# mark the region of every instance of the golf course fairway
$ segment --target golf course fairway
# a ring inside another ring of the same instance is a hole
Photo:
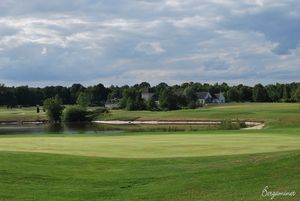
[[[143,135],[107,136],[97,136],[71,135],[59,137],[60,136],[41,136],[27,137],[23,136],[5,137],[0,137],[0,151],[11,151],[30,152],[47,153],[62,154],[84,156],[90,156],[110,158],[163,158],[186,157],[209,156],[259,153],[285,151],[296,150],[300,149],[300,135],[294,135],[258,134],[260,133],[252,134],[245,133],[241,134],[190,134],[170,133],[168,134]]]

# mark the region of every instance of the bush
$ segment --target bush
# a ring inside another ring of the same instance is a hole
[[[73,106],[66,108],[66,110],[64,112],[64,121],[69,122],[82,122],[87,121],[87,116],[88,112],[87,111],[84,107],[78,106]]]
[[[43,108],[45,109],[48,116],[51,121],[56,122],[60,122],[62,113],[64,108],[64,106],[62,104],[62,100],[57,96],[54,98],[50,98],[45,100],[43,104]]]

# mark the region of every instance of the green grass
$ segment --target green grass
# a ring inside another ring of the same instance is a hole
[[[213,105],[198,109],[190,109],[171,111],[154,112],[148,111],[135,111],[115,110],[111,110],[109,114],[103,114],[98,117],[99,120],[175,120],[197,120],[202,119],[209,120],[216,119],[220,120],[227,119],[254,120],[261,120],[266,122],[268,128],[281,128],[285,127],[288,128],[295,127],[300,128],[300,103],[240,103],[236,104],[227,104]],[[0,121],[30,121],[47,119],[46,114],[42,111],[37,115],[35,106],[30,108],[12,109],[0,108]],[[137,129],[138,131],[145,130],[154,131],[153,126],[141,126],[141,129]],[[190,130],[185,126],[177,126],[179,130]],[[156,129],[160,131],[164,129]],[[172,129],[176,131],[176,128]],[[134,130],[133,128],[128,130]]]
[[[202,135],[190,134],[170,133],[166,135],[162,133],[157,133],[157,135],[138,135],[116,136],[93,136],[83,137],[79,136],[51,137],[44,136],[28,137],[1,137],[0,142],[0,151],[13,151],[36,152],[44,153],[67,154],[75,155],[104,157],[111,158],[164,158],[187,157],[223,155],[244,154],[282,151],[295,150],[300,149],[300,135],[294,135],[258,134],[200,134]]]
[[[251,120],[255,120],[264,121],[266,124],[266,129],[271,129],[292,128],[300,130],[300,103],[236,103],[232,104],[226,103],[228,104],[211,105],[203,108],[195,109],[187,109],[171,111],[152,112],[150,111],[135,111],[117,110],[113,110],[108,114],[101,115],[97,118],[100,120],[202,120],[221,120],[228,119]],[[145,130],[151,130],[153,126],[143,126]],[[184,130],[188,128],[178,126],[177,130]],[[199,128],[197,129],[203,130],[203,128]]]
[[[8,152],[0,152],[0,201],[25,201],[32,200],[55,201],[87,201],[119,201],[124,200],[135,201],[139,200],[144,201],[204,201],[208,200],[215,201],[250,200],[272,200],[261,196],[262,189],[267,186],[273,191],[300,191],[299,175],[300,151],[289,152],[269,153],[262,154],[184,158],[166,159],[106,159],[102,158],[45,154]],[[299,194],[292,198],[277,198],[274,200],[299,200]]]
[[[278,119],[277,114],[281,117],[293,117],[299,120],[300,107],[300,103],[242,103],[238,104],[227,104],[213,105],[202,108],[196,109],[189,109],[170,111],[153,112],[149,111],[136,111],[116,110],[112,110],[110,114],[98,117],[101,119],[114,119],[133,120],[137,119],[142,120],[161,120],[168,119],[172,120],[181,119],[179,120],[188,119],[194,120],[201,119],[220,119],[229,118],[252,119],[261,119],[259,120]]]
[[[0,107],[0,121],[30,121],[43,120],[47,119],[46,113],[40,108],[40,113],[37,113],[36,111],[36,107],[29,107],[17,108],[9,109],[2,107]]]
[[[232,118],[261,120],[266,121],[266,128],[262,130],[209,130],[178,132],[142,132],[102,135],[71,134],[57,135],[0,135],[0,201],[25,201],[23,200],[64,201],[124,201],[193,201],[210,200],[214,201],[251,200],[272,200],[260,196],[264,187],[269,186],[270,191],[296,191],[296,197],[279,197],[274,200],[300,200],[300,109],[299,104],[278,103],[274,104],[248,103],[246,104],[230,104],[214,106],[195,110],[182,110],[166,112],[150,112],[146,111],[134,112],[116,110],[107,115],[98,117],[102,119],[127,119],[153,120],[178,119],[182,120],[193,119],[227,119]],[[0,120],[33,119],[37,117],[34,108],[26,108],[10,111],[0,108]]]

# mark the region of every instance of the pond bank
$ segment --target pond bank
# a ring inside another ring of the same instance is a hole
[[[169,120],[159,121],[137,121],[139,120],[131,121],[112,120],[110,121],[93,121],[93,123],[103,124],[114,125],[201,125],[205,126],[216,125],[221,125],[222,121],[202,120],[183,120],[185,121],[177,120],[173,120],[167,121]],[[246,128],[261,129],[264,127],[264,122],[262,121],[242,121],[248,127]],[[235,120],[231,122],[233,123],[237,122]]]

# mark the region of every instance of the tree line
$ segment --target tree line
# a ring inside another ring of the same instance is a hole
[[[294,83],[281,84],[279,83],[266,85],[258,84],[254,86],[248,86],[240,84],[234,86],[230,86],[226,83],[218,84],[197,83],[192,82],[169,86],[165,82],[152,87],[148,82],[143,82],[132,86],[125,85],[120,87],[116,86],[106,87],[102,84],[86,87],[80,84],[74,84],[70,87],[59,86],[35,87],[22,86],[16,87],[9,87],[4,85],[0,85],[0,105],[9,107],[22,106],[29,106],[42,105],[45,100],[56,96],[60,97],[63,104],[71,105],[76,104],[76,101],[80,100],[91,106],[104,106],[105,102],[119,101],[120,107],[130,110],[138,110],[147,109],[151,110],[164,109],[168,110],[180,108],[192,108],[197,107],[197,92],[209,92],[213,94],[222,92],[226,98],[226,102],[300,102],[300,83],[292,82]],[[141,94],[145,91],[153,93],[153,97],[146,101],[142,99]],[[157,103],[159,100],[159,108]]]

